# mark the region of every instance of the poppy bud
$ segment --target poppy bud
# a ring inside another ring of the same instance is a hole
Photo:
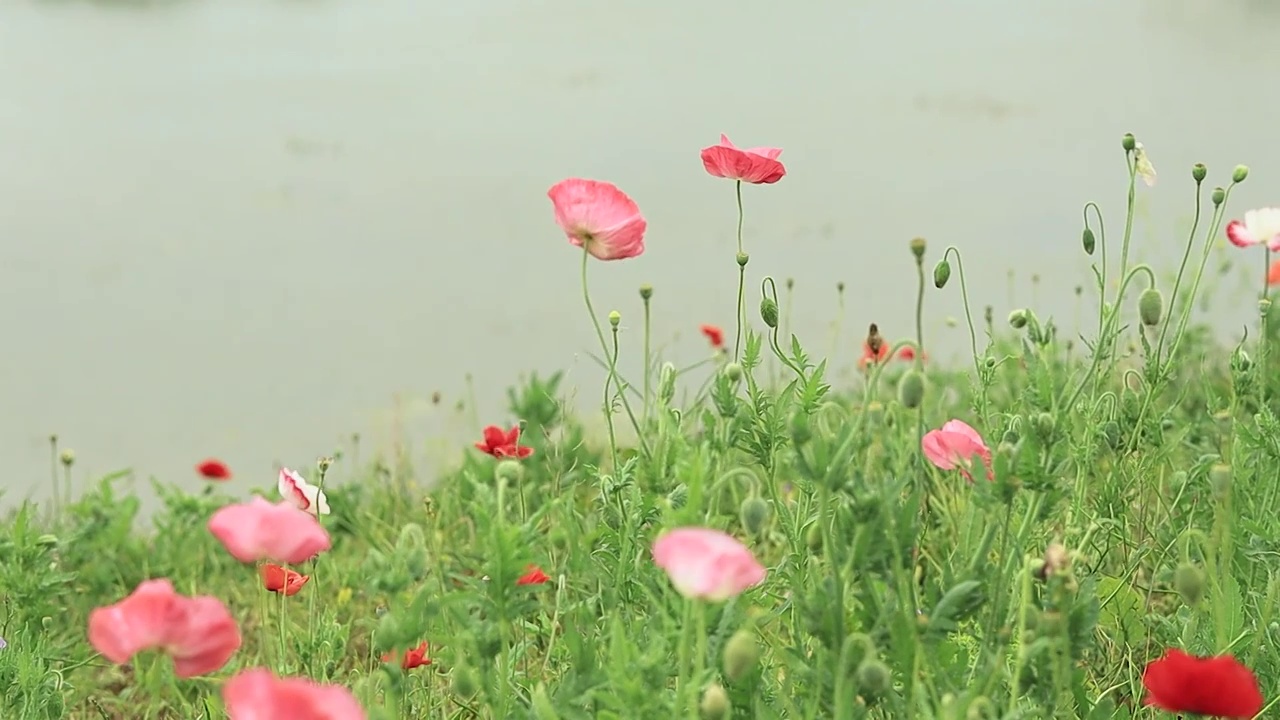
[[[463,666],[454,668],[451,674],[451,686],[454,693],[461,698],[470,698],[474,696],[478,689],[478,685],[476,677],[469,667]]]
[[[815,523],[811,525],[806,533],[806,544],[809,550],[816,556],[821,554],[823,546],[823,537],[819,525]]]
[[[1252,363],[1251,358],[1247,352],[1241,348],[1237,348],[1231,359],[1231,363],[1234,369],[1240,372],[1248,372],[1252,367]]]
[[[76,457],[75,452],[69,448],[61,452],[60,457],[60,461],[64,466],[69,467],[74,464]]]
[[[744,500],[740,508],[740,519],[747,532],[753,535],[759,535],[764,529],[771,515],[771,508],[767,501],[757,496],[751,496]]]
[[[727,379],[733,382],[737,382],[742,379],[743,369],[739,363],[729,363],[725,366],[723,371]]]
[[[870,658],[863,661],[858,667],[856,672],[858,684],[863,693],[870,696],[880,696],[890,688],[892,680],[891,670],[882,662],[874,658]]]
[[[903,406],[909,409],[918,408],[922,402],[925,388],[922,375],[914,370],[910,370],[899,380],[898,391],[898,397]]]
[[[682,509],[687,502],[689,491],[687,484],[681,483],[676,486],[668,493],[667,500],[673,509]]]
[[[1011,427],[1003,433],[1001,439],[1001,444],[1005,444],[1016,445],[1021,438],[1017,430]]]
[[[621,317],[620,313],[615,310],[609,313],[608,318],[611,327],[616,328],[618,327],[620,323]]]
[[[653,296],[653,287],[649,284],[642,284],[639,289],[639,293],[642,300],[647,301]]]
[[[1211,194],[1211,200],[1214,206],[1217,207],[1223,203],[1225,199],[1225,190],[1220,187],[1215,187]]]
[[[736,682],[755,666],[760,656],[760,651],[754,633],[747,629],[740,629],[731,636],[724,648],[723,657],[724,674],[730,682]]]
[[[1250,169],[1246,166],[1241,164],[1236,166],[1234,169],[1232,178],[1234,183],[1243,183],[1248,176]]]
[[[777,328],[778,324],[779,309],[777,303],[771,298],[766,296],[761,300],[760,307],[760,314],[762,319],[769,328]]]
[[[997,360],[993,357],[988,356],[984,360],[983,364],[986,369],[991,370],[995,369],[997,365]]]
[[[838,281],[836,286],[838,294],[843,294],[845,290],[845,285],[844,281]]]
[[[673,363],[669,362],[665,362],[661,367],[659,374],[658,397],[661,403],[668,404],[673,400],[675,388],[675,381],[677,372]]]
[[[1163,307],[1163,298],[1159,290],[1153,287],[1149,287],[1141,293],[1138,305],[1140,318],[1143,323],[1150,327],[1158,325],[1162,319]]]
[[[785,279],[785,287],[787,291],[793,290],[795,284],[795,280],[792,276]]]
[[[979,696],[971,702],[966,711],[965,720],[994,720],[998,716],[990,700],[984,696]]]
[[[1209,473],[1210,487],[1216,497],[1221,498],[1226,496],[1230,493],[1232,482],[1232,469],[1230,465],[1220,463],[1212,466]]]
[[[1192,174],[1193,180],[1198,183],[1203,181],[1207,174],[1207,167],[1202,163],[1197,163],[1193,165]]]
[[[553,704],[548,696],[545,684],[539,683],[532,695],[531,702],[536,720],[560,720],[560,717],[556,711]]]
[[[1259,300],[1258,305],[1260,315],[1264,317],[1268,315],[1271,305],[1271,301],[1268,297],[1264,297]]]
[[[866,411],[869,421],[873,423],[879,422],[884,417],[884,405],[879,401],[873,400],[866,405]]]
[[[1135,136],[1131,133],[1126,133],[1122,138],[1122,147],[1126,152],[1130,152],[1134,150],[1136,146],[1136,141]]]
[[[925,238],[917,237],[910,241],[909,247],[912,253],[918,262],[922,261],[926,250],[927,244]]]
[[[52,534],[42,534],[36,539],[35,544],[40,547],[48,548],[57,546],[59,541],[57,536]]]
[[[1205,581],[1204,573],[1195,565],[1188,563],[1182,563],[1175,570],[1173,581],[1174,588],[1179,594],[1187,605],[1192,606],[1196,605],[1203,596]]]
[[[749,254],[743,252],[739,252],[736,256],[736,261],[740,268],[744,267],[748,264],[749,260]]]
[[[1019,330],[1026,327],[1028,320],[1026,312],[1024,309],[1018,309],[1011,312],[1008,316],[1008,322],[1011,327]]]
[[[519,462],[512,459],[504,459],[498,463],[495,469],[495,478],[502,482],[512,484],[518,483],[522,480],[524,472],[524,466]]]
[[[798,410],[792,414],[790,424],[790,431],[793,444],[798,448],[803,446],[812,438],[812,433],[808,415],[802,410]]]
[[[1082,245],[1087,255],[1091,255],[1094,253],[1096,246],[1096,238],[1094,233],[1090,228],[1086,227],[1083,231],[1082,236]]]
[[[945,286],[949,279],[951,273],[951,269],[949,264],[945,257],[935,265],[933,273],[934,283],[936,288],[941,289]]]
[[[1052,414],[1045,412],[1037,414],[1033,419],[1032,425],[1037,435],[1043,440],[1048,440],[1053,436],[1056,425],[1056,420]]]
[[[731,705],[727,693],[719,683],[712,683],[705,688],[699,706],[700,717],[704,720],[724,720],[730,716]]]
[[[1118,423],[1114,421],[1106,421],[1100,428],[1100,433],[1103,439],[1111,449],[1117,450],[1121,447],[1122,438],[1120,428]]]

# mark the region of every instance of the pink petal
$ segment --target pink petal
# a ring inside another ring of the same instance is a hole
[[[330,548],[330,537],[314,516],[285,502],[274,505],[256,496],[250,503],[226,506],[214,513],[208,524],[209,531],[219,539],[231,555],[242,562],[253,562],[267,560],[289,564],[301,563]]]
[[[1260,239],[1254,237],[1242,221],[1234,220],[1227,225],[1226,232],[1228,238],[1230,242],[1238,247],[1247,247],[1259,243]]]
[[[554,185],[547,193],[552,202],[556,221],[572,244],[581,247],[585,245],[592,255],[603,260],[618,260],[637,256],[644,251],[643,238],[647,225],[636,203],[616,186],[606,182],[576,178],[570,178]]]
[[[667,572],[677,591],[686,596],[712,601],[723,601],[763,582],[767,573],[748,548],[731,536],[720,531],[703,528],[680,528],[663,534],[653,545],[654,563]]]
[[[239,673],[224,685],[222,693],[229,720],[278,720],[285,718],[292,720],[367,720],[367,716],[350,691],[340,686],[322,685],[303,678],[276,678],[268,669],[256,668]]]

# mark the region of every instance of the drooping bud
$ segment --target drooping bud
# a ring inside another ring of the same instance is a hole
[[[922,375],[914,369],[906,372],[899,381],[898,390],[898,397],[903,406],[909,409],[914,409],[919,407],[923,399],[925,387]]]
[[[648,301],[653,296],[653,289],[652,285],[646,283],[641,285],[639,289],[639,293],[642,300]]]
[[[608,320],[611,326],[616,329],[620,325],[621,316],[618,311],[615,310],[610,312],[608,316]]]
[[[736,256],[736,261],[739,267],[744,267],[748,264],[749,260],[749,254],[743,252],[739,252]]]
[[[1231,360],[1231,364],[1234,370],[1241,372],[1248,372],[1252,367],[1252,361],[1250,355],[1242,348],[1237,348],[1233,354]]]
[[[1234,183],[1241,183],[1245,181],[1249,174],[1249,168],[1242,164],[1236,166],[1234,169],[1232,178]]]
[[[1211,194],[1211,200],[1214,206],[1217,207],[1221,205],[1225,200],[1225,190],[1220,187],[1215,187]]]
[[[1027,326],[1028,320],[1025,309],[1018,309],[1011,312],[1008,316],[1008,322],[1011,327],[1015,329],[1022,329]]]
[[[1122,147],[1126,152],[1130,152],[1134,150],[1136,146],[1136,141],[1135,136],[1131,133],[1126,133],[1122,138]]]
[[[1096,248],[1096,238],[1094,233],[1091,228],[1085,227],[1082,233],[1082,246],[1087,255],[1092,255]]]
[[[868,658],[859,665],[856,672],[858,684],[863,693],[869,696],[878,696],[883,694],[890,688],[892,681],[892,673],[886,664],[876,658]]]
[[[951,275],[951,268],[945,256],[935,266],[933,273],[934,283],[936,288],[941,289],[945,287]]]
[[[796,448],[802,447],[809,442],[812,437],[812,432],[808,414],[801,410],[797,410],[792,415],[790,419],[790,431],[792,442]]]
[[[1198,183],[1202,182],[1207,175],[1207,167],[1202,163],[1197,163],[1193,165],[1192,174],[1193,180]]]
[[[778,324],[779,310],[777,302],[767,296],[762,298],[760,305],[760,315],[765,324],[770,328],[777,328]]]
[[[925,239],[921,237],[916,237],[910,241],[909,247],[911,251],[918,263],[922,262],[926,250],[927,244]]]
[[[750,496],[744,500],[740,508],[740,518],[744,528],[753,536],[759,536],[765,528],[771,515],[771,507],[767,501],[757,496]]]
[[[702,720],[724,720],[730,716],[731,705],[727,693],[719,683],[712,683],[705,688],[699,704],[699,712]]]
[[[1153,287],[1149,287],[1140,294],[1138,306],[1140,318],[1144,325],[1151,327],[1157,326],[1161,322],[1163,311],[1163,298],[1159,290]]]
[[[1052,438],[1056,427],[1056,419],[1051,413],[1043,412],[1036,415],[1032,418],[1032,426],[1038,437],[1042,440],[1046,441]]]
[[[754,633],[744,628],[735,632],[725,645],[723,655],[723,664],[725,677],[731,682],[736,682],[755,666],[760,656],[760,649]]]
[[[1185,603],[1190,606],[1195,606],[1203,596],[1205,577],[1203,571],[1195,565],[1190,563],[1182,563],[1175,570],[1173,580],[1174,589],[1179,593]]]
[[[809,527],[806,533],[806,544],[811,553],[816,556],[821,554],[824,542],[820,527],[816,522]]]

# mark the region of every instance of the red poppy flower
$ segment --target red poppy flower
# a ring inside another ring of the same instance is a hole
[[[909,345],[901,348],[896,356],[899,360],[908,361],[913,361],[916,357],[916,349]],[[925,360],[927,359],[927,354],[922,354],[920,359]]]
[[[518,586],[535,585],[544,584],[551,579],[536,565],[531,564],[527,566],[525,574],[519,577],[516,583]]]
[[[196,465],[196,471],[205,479],[221,481],[229,480],[232,475],[228,466],[221,461],[214,459],[208,459]]]
[[[724,338],[724,334],[722,329],[716,325],[704,324],[700,326],[701,333],[705,336],[713,348],[718,349],[723,348]]]
[[[889,358],[890,347],[881,340],[874,344],[864,342],[862,353],[859,363],[859,367],[865,370],[869,365],[881,363]]]
[[[272,563],[268,563],[261,566],[260,573],[266,590],[287,596],[294,596],[309,581],[310,577]]]
[[[1252,718],[1260,712],[1264,704],[1257,680],[1252,672],[1229,655],[1206,658],[1195,657],[1177,649],[1170,649],[1159,659],[1151,662],[1145,668],[1142,681],[1148,693],[1144,704],[1172,712],[1243,719]]]
[[[532,448],[519,445],[520,427],[515,425],[508,431],[504,431],[500,427],[491,425],[483,429],[483,442],[474,443],[478,450],[497,458],[512,458],[521,459],[530,456],[533,452]]]
[[[432,661],[427,655],[429,647],[427,641],[422,641],[419,646],[405,651],[401,661],[401,666],[403,670],[408,671],[418,667],[431,665]],[[394,653],[386,653],[381,658],[383,662],[391,662],[394,657]]]

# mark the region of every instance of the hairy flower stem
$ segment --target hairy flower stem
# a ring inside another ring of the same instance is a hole
[[[604,388],[604,412],[610,439],[611,455],[616,472],[618,461],[616,433],[612,415],[612,400],[610,394],[610,384],[615,383],[620,387],[616,368],[617,356],[610,352],[610,346],[605,337],[591,302],[587,277],[589,254],[584,246],[581,268],[581,283],[585,305],[599,342],[608,364],[608,374]],[[629,403],[625,391],[620,391],[618,395],[637,435],[637,439],[646,456],[650,455],[648,445]]]
[[[652,366],[651,345],[651,298],[643,297],[643,304],[644,319],[643,324],[643,398],[642,421],[646,429],[649,423],[651,396],[651,378],[654,370]]]
[[[734,362],[740,361],[741,344],[746,315],[745,308],[745,264],[742,260],[744,254],[743,243],[744,210],[742,196],[742,183],[739,179],[735,184],[736,199],[738,216],[736,238],[737,236],[737,254],[736,258],[739,266],[739,278],[737,298]]]

